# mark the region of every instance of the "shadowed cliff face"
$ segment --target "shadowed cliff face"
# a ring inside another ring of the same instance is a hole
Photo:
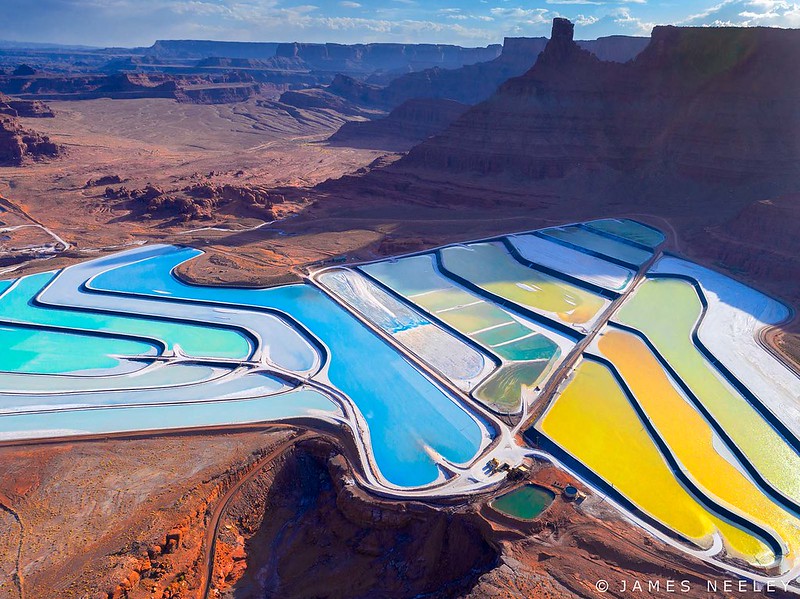
[[[330,458],[330,446],[307,441],[288,455],[269,485],[259,485],[245,492],[245,497],[232,507],[239,528],[251,528],[255,532],[246,545],[247,573],[222,596],[239,599],[328,597],[333,598],[411,597],[423,595],[429,597],[454,597],[469,590],[480,575],[497,565],[498,552],[487,543],[477,525],[477,518],[435,509],[423,504],[382,501],[366,495],[352,484],[342,484],[348,468],[342,456]]]
[[[366,148],[386,149],[398,151],[407,150],[434,134],[441,132],[467,110],[467,106],[451,99],[410,99],[395,109],[386,117],[372,121],[352,121],[344,124],[328,141],[337,145]]]
[[[624,173],[647,169],[706,182],[739,182],[778,177],[793,181],[800,180],[800,111],[795,110],[800,84],[800,31],[767,29],[695,29],[656,27],[650,44],[635,60],[625,64],[603,62],[573,42],[571,22],[556,18],[551,39],[532,70],[502,85],[494,96],[467,113],[442,134],[417,147],[403,164],[485,174],[505,172],[528,178],[559,178],[574,170],[607,167]]]

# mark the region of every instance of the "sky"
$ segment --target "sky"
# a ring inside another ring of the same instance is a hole
[[[369,42],[450,43],[468,46],[479,46],[502,42],[503,36],[548,36],[553,17],[569,17],[576,25],[576,38],[591,39],[612,34],[647,35],[655,24],[711,26],[735,25],[750,26],[800,27],[800,3],[782,0],[377,0],[0,0],[0,40],[105,46],[148,46],[158,39],[207,39],[244,41]]]

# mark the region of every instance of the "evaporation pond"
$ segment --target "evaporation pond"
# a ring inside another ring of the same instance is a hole
[[[502,513],[523,520],[532,520],[539,516],[555,499],[555,493],[538,485],[528,484],[501,496],[492,502],[492,507]]]

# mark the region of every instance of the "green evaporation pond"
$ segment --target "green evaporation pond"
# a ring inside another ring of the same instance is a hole
[[[533,387],[542,380],[550,364],[547,360],[520,362],[504,365],[492,375],[475,391],[475,395],[479,400],[501,412],[514,412],[520,409],[523,387]]]
[[[492,502],[492,507],[503,514],[524,520],[532,520],[539,516],[555,499],[555,495],[552,491],[536,485],[529,484],[512,491],[498,498]]]
[[[498,326],[482,332],[472,334],[473,338],[479,342],[491,347],[503,343],[515,340],[530,334],[532,330],[517,322],[509,320],[508,324],[502,326]]]
[[[535,334],[519,340],[493,349],[498,355],[507,360],[517,361],[526,360],[541,360],[550,361],[559,351],[558,345],[543,335]]]

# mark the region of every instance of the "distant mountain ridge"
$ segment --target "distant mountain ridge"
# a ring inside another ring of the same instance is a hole
[[[138,53],[157,57],[163,59],[167,58],[176,59],[193,59],[197,60],[212,57],[219,57],[245,59],[267,59],[275,56],[279,42],[237,42],[202,40],[157,40],[152,46],[133,49]]]
[[[215,57],[221,58],[266,60],[274,57],[283,58],[300,58],[313,69],[333,71],[341,70],[371,72],[380,70],[413,69],[427,68],[436,65],[448,68],[455,68],[468,64],[490,60],[498,56],[501,50],[501,44],[470,48],[446,44],[409,44],[387,43],[354,44],[320,43],[234,42],[198,40],[158,40],[152,46],[134,49],[136,53],[152,56],[162,59],[199,60]]]
[[[350,100],[367,102],[390,109],[394,108],[411,99],[424,98],[436,98],[453,100],[465,104],[476,104],[490,97],[504,81],[522,74],[531,68],[548,43],[548,38],[506,37],[500,55],[492,60],[450,69],[436,67],[406,74],[391,80],[385,88],[379,89],[366,83],[337,81],[332,84],[332,92],[344,94]],[[596,40],[578,42],[580,46],[594,53],[601,59],[624,62],[632,59],[647,46],[650,38],[638,37],[615,36]]]

